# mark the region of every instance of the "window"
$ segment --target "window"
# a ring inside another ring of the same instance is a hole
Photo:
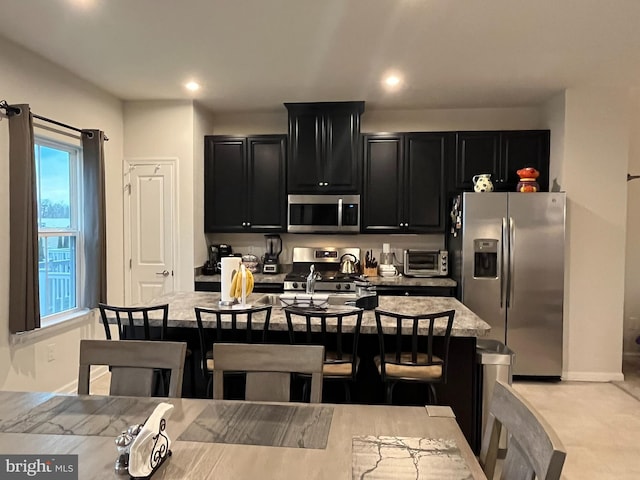
[[[38,216],[39,281],[41,321],[43,326],[64,312],[75,310],[81,305],[79,301],[79,280],[82,269],[82,248],[80,168],[81,148],[41,138],[36,138],[35,146]]]

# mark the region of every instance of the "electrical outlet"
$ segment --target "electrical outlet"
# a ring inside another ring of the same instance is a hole
[[[48,345],[47,346],[47,361],[50,362],[54,361],[55,359],[55,344],[50,344]]]

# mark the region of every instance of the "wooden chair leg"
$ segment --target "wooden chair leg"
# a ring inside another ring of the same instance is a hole
[[[343,382],[345,393],[345,399],[346,403],[351,403],[350,387],[350,383],[346,381]]]
[[[386,400],[387,404],[391,405],[392,403],[392,398],[393,390],[395,386],[396,382],[387,382],[386,393]]]
[[[430,403],[432,405],[438,405],[437,396],[435,388],[435,384],[429,383]]]

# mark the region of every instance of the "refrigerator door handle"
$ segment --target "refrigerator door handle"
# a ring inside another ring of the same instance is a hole
[[[507,245],[507,221],[505,217],[502,218],[501,241],[501,246],[500,253],[501,251],[500,262],[500,308],[502,309],[504,304],[505,298],[505,280],[506,282],[505,272]]]
[[[508,281],[507,294],[507,308],[509,308],[513,294],[514,286],[514,256],[515,234],[515,225],[514,221],[511,216],[509,219],[509,259],[508,263],[509,267]]]

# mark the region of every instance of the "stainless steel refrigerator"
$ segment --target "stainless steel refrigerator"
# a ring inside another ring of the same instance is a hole
[[[462,193],[454,202],[452,213],[453,226],[448,241],[451,273],[458,284],[458,298],[491,326],[490,337],[505,343],[515,353],[513,375],[560,377],[562,370],[564,264],[566,200],[565,193],[541,193]]]

